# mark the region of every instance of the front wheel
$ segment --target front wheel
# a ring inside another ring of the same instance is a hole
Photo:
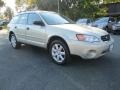
[[[54,62],[60,65],[66,64],[70,59],[70,56],[69,49],[65,43],[66,42],[64,42],[60,40],[57,40],[53,41],[50,45],[49,52],[51,57]]]
[[[16,36],[13,34],[10,35],[10,40],[11,44],[14,49],[17,49],[21,47],[21,43],[17,42]]]
[[[104,30],[108,32],[109,34],[110,32],[110,31],[108,27],[105,27]]]

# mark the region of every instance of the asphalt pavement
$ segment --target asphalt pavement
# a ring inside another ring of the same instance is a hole
[[[6,33],[0,31],[0,90],[120,90],[120,35],[112,35],[115,41],[114,46],[114,48],[112,52],[98,59],[94,60],[83,60],[78,57],[74,56],[72,58],[71,62],[65,66],[60,66],[53,63],[51,61],[49,57],[47,52],[43,49],[37,47],[27,46],[23,46],[21,49],[17,50],[13,49],[10,44],[8,40],[8,37]]]

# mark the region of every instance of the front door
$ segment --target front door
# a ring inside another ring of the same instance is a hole
[[[28,24],[26,30],[27,28],[26,37],[27,41],[30,45],[31,44],[38,46],[44,47],[45,42],[46,40],[46,36],[47,36],[45,32],[45,26],[35,25],[34,22],[37,21],[42,21],[40,16],[38,14],[34,13],[30,13],[28,17]]]

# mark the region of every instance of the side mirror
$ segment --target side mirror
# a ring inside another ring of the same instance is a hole
[[[32,24],[36,25],[45,26],[45,24],[41,21],[34,21],[34,23]]]
[[[113,21],[108,21],[108,23],[111,23]]]

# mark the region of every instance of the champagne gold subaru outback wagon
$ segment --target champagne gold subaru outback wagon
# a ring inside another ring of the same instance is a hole
[[[105,31],[104,30],[89,26],[82,25],[78,25],[76,24],[71,20],[62,15],[60,15],[54,12],[48,11],[25,11],[27,12],[22,12],[15,16],[13,18],[9,24],[8,26],[9,30],[9,39],[13,48],[17,49],[21,47],[21,44],[28,44],[41,47],[47,49],[53,61],[58,64],[64,64],[69,60],[71,55],[77,55],[84,59],[93,59],[98,58],[104,55],[113,49],[113,40],[109,34]]]

